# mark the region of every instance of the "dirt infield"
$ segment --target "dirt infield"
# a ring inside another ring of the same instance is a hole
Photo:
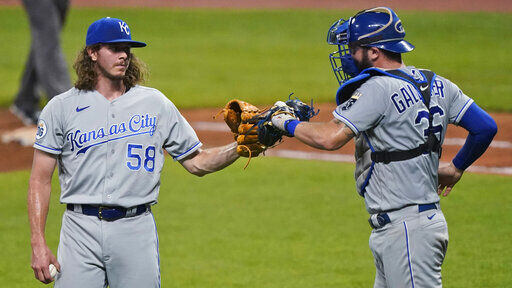
[[[479,172],[511,175],[512,163],[512,114],[494,113],[493,117],[498,123],[499,131],[488,151],[473,165],[479,167],[473,171]],[[232,137],[223,121],[219,118],[213,119],[214,115],[218,113],[220,109],[203,109],[183,110],[182,112],[186,119],[191,123],[205,147],[209,147],[226,144],[232,141]],[[295,139],[287,137],[280,145],[268,151],[267,156],[275,156],[312,159],[319,159],[348,162],[353,161],[354,146],[353,141],[338,151],[321,151],[305,146]],[[33,149],[29,147],[24,147],[16,143],[2,144],[0,146],[0,155],[3,155],[0,164],[0,172],[14,170],[27,169],[31,167]],[[451,160],[463,144],[467,134],[464,129],[451,125],[448,130],[443,150],[442,161],[447,162]],[[0,111],[0,134],[15,128],[23,127],[22,123],[13,115],[6,109]],[[331,113],[335,108],[334,104],[321,104],[319,117],[315,117],[314,121],[328,121],[332,119]]]

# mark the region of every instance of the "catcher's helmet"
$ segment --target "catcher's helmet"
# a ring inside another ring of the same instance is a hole
[[[404,53],[412,51],[414,47],[412,44],[404,40],[405,32],[400,19],[398,17],[392,9],[385,7],[378,7],[359,12],[353,17],[349,18],[349,25],[347,33],[348,43],[350,46],[354,45],[375,47],[397,53]]]
[[[392,9],[385,7],[377,7],[361,11],[347,20],[341,19],[335,22],[330,28],[328,32],[327,39],[328,44],[338,45],[338,51],[330,54],[331,65],[340,85],[348,79],[355,76],[360,72],[354,63],[349,51],[348,47],[359,46],[373,47],[397,53],[405,53],[413,50],[414,46],[410,43],[404,40],[405,32],[400,19]]]

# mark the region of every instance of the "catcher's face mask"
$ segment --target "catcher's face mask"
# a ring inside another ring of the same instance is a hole
[[[348,38],[347,36],[349,24],[349,20],[340,19],[333,24],[330,28],[327,35],[327,43],[333,45],[337,45],[339,50],[334,52],[329,55],[332,68],[335,75],[340,85],[352,77],[356,76],[360,71],[350,54],[350,50],[348,46]]]
[[[349,52],[349,48],[354,48],[358,46],[365,47],[374,47],[396,53],[405,53],[413,50],[414,46],[410,43],[404,40],[405,34],[401,21],[393,10],[387,7],[376,7],[359,12],[354,16],[347,20],[341,19],[333,24],[328,32],[327,39],[328,44],[334,45],[338,45],[338,51],[331,53],[330,58],[334,73],[340,85],[344,82],[360,73],[360,69],[355,65],[354,61]]]

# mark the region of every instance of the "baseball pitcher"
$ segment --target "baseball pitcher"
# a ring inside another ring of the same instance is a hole
[[[36,278],[45,284],[53,281],[49,269],[50,264],[56,265],[58,272],[55,278],[55,287],[97,288],[102,287],[160,287],[159,253],[156,226],[150,207],[157,202],[165,150],[190,173],[200,176],[222,169],[235,161],[238,157],[236,143],[203,150],[195,132],[171,101],[158,90],[138,85],[143,80],[144,66],[131,52],[132,47],[145,47],[145,43],[132,40],[131,30],[125,21],[113,18],[103,18],[91,24],[88,28],[85,47],[78,57],[74,66],[78,75],[75,87],[53,98],[43,110],[38,122],[34,157],[28,192],[28,211],[31,231],[32,267]],[[52,174],[57,164],[61,189],[60,201],[68,206],[63,216],[57,259],[45,242],[45,225],[49,204]]]
[[[312,123],[300,121],[290,113],[276,113],[272,118],[273,126],[315,148],[327,150],[337,150],[355,137],[356,150],[355,154],[356,162],[355,176],[358,194],[363,197],[370,217],[369,222],[373,230],[370,237],[370,247],[375,259],[376,273],[374,287],[398,288],[403,287],[441,287],[441,267],[448,247],[448,233],[446,221],[439,203],[441,194],[447,196],[453,187],[460,179],[465,169],[484,153],[497,131],[496,122],[452,82],[428,70],[405,65],[400,55],[414,49],[413,45],[404,39],[405,31],[400,19],[389,7],[378,7],[359,12],[347,21],[340,19],[330,27],[327,37],[328,44],[338,45],[338,50],[330,55],[331,63],[340,86],[336,95],[337,107],[333,112],[333,120],[326,123]],[[469,131],[466,142],[451,163],[444,167],[438,168],[441,151],[448,123],[458,125]]]

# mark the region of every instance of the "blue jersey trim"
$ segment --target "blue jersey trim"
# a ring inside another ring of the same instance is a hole
[[[159,273],[158,274],[158,287],[161,287],[161,275],[160,262],[159,245],[159,241],[158,234],[157,230],[156,221],[153,214],[151,213],[153,218],[155,229],[155,234],[157,242],[157,248],[156,246],[157,251],[158,269]]]
[[[473,102],[472,98],[471,100],[470,98],[464,105],[459,112],[456,117],[454,122],[457,123],[459,123],[461,119],[459,117],[463,118],[461,117],[464,116],[460,114],[462,113],[465,112]]]
[[[186,155],[186,154],[190,152],[199,145],[203,145],[202,144],[201,142],[197,142],[196,144],[189,149],[183,153],[175,157],[172,158],[175,160],[179,160],[181,156],[182,157]]]
[[[366,133],[364,131],[363,133],[363,137],[364,135],[366,142],[367,140],[367,143],[369,146],[372,152],[375,152],[375,150],[373,146],[369,140],[369,139]]]
[[[334,109],[335,116],[341,121],[348,125],[354,133],[359,134],[360,132],[358,128],[347,118],[341,115],[335,110]]]
[[[364,196],[366,191],[365,190],[368,184],[374,169],[375,162],[372,161],[372,163],[370,167],[370,169],[364,183],[362,185],[360,190],[360,194],[363,198]]]
[[[407,226],[405,220],[403,223],[404,225],[406,241],[407,252],[408,262],[410,273],[412,288],[416,287],[415,286],[414,283],[414,279],[413,274],[411,260],[409,244],[409,240]]]
[[[34,143],[34,145],[35,145],[51,150],[59,152],[62,152],[62,149],[56,149],[48,147],[45,146],[38,143]]]
[[[365,180],[363,184],[361,185],[360,190],[360,195],[364,198],[365,190],[368,184],[374,169],[375,163],[376,162],[372,161],[369,171]],[[374,152],[375,152],[375,150],[371,144],[367,135],[364,131],[362,134],[365,138],[366,141],[369,146],[371,151]]]

